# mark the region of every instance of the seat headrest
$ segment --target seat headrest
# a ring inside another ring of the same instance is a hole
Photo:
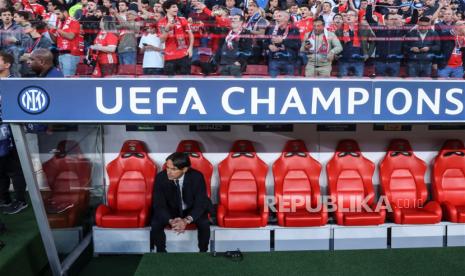
[[[136,157],[137,158],[144,158],[146,155],[147,151],[145,143],[141,141],[137,140],[128,140],[124,142],[124,143],[121,150],[120,155],[123,158],[128,158],[132,156]]]
[[[58,143],[55,153],[55,157],[60,158],[64,158],[65,156],[72,155],[81,155],[82,153],[78,142],[74,140],[63,140]]]
[[[285,157],[290,157],[295,156],[306,157],[308,152],[308,151],[305,144],[302,140],[291,140],[287,141],[284,147],[282,154]]]
[[[238,140],[236,141],[235,141],[231,149],[230,154],[231,152],[231,157],[236,158],[242,156],[248,157],[251,158],[255,157],[255,150],[253,145],[251,141],[245,140]]]
[[[178,145],[176,151],[177,152],[182,152],[187,153],[191,156],[190,157],[196,158],[200,158],[201,156],[202,151],[201,151],[199,142],[194,140],[182,140]]]
[[[413,150],[408,140],[402,139],[393,139],[389,145],[388,148],[387,153],[388,155],[393,157],[400,156],[412,156],[413,154]]]
[[[338,144],[336,148],[336,153],[338,157],[344,157],[349,155],[354,157],[358,157],[361,155],[360,150],[358,144],[355,140],[347,139],[345,140],[341,140]]]
[[[462,141],[457,139],[446,140],[442,147],[439,154],[441,156],[447,157],[455,155],[456,156],[465,156],[465,149],[464,145]]]

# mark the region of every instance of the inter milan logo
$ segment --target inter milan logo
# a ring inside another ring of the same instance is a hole
[[[32,114],[38,114],[44,112],[48,108],[49,102],[49,96],[46,91],[39,87],[31,86],[23,89],[19,95],[18,100],[20,107],[26,112]]]

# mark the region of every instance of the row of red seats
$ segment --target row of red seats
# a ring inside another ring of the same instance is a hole
[[[426,167],[425,162],[416,157],[408,141],[404,140],[393,140],[380,167],[382,194],[386,196],[394,211],[388,214],[396,224],[424,224],[440,222],[444,211],[444,218],[449,221],[465,223],[465,147],[460,140],[450,140],[446,142],[434,161],[433,172],[433,197],[435,201],[425,202],[428,196],[424,178]],[[251,141],[241,140],[235,142],[227,158],[218,165],[220,180],[219,204],[217,213],[218,225],[224,227],[261,227],[267,225],[269,213],[265,206],[265,180],[268,167],[257,155]],[[97,209],[96,218],[97,225],[103,227],[142,227],[147,225],[150,213],[152,187],[156,173],[156,164],[148,157],[144,142],[132,140],[125,142],[119,156],[107,166],[110,183],[108,195],[108,205],[102,205]],[[369,197],[367,204],[372,207],[376,205],[372,180],[375,164],[363,156],[357,143],[352,140],[343,140],[338,145],[333,157],[326,166],[328,178],[329,193],[335,204],[345,208],[334,212],[336,223],[342,225],[375,225],[385,223],[386,211],[368,212],[360,208],[364,198]],[[275,183],[275,198],[279,201],[295,202],[296,198],[312,200],[311,206],[315,206],[320,197],[319,178],[322,166],[309,155],[304,143],[298,139],[287,143],[280,157],[272,167]],[[322,209],[317,212],[310,212],[303,205],[294,212],[286,212],[278,210],[278,224],[282,226],[314,226],[326,224],[328,216],[326,210]],[[209,195],[213,166],[204,158],[197,141],[182,141],[176,151],[189,152],[193,166],[204,174]],[[358,210],[346,210],[349,206]]]

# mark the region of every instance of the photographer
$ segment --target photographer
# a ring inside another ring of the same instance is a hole
[[[92,75],[96,77],[111,75],[117,74],[116,72],[118,61],[116,53],[116,49],[118,44],[118,36],[114,33],[116,33],[116,27],[115,22],[113,17],[109,16],[104,16],[100,22],[100,31],[97,36],[93,44],[88,48],[96,52],[94,56],[96,63],[94,71]],[[91,65],[93,62],[87,59],[87,63]]]
[[[87,5],[87,11],[85,15],[81,17],[80,22],[82,28],[84,41],[85,52],[94,41],[97,36],[98,31],[100,23],[102,17],[101,13],[97,13],[97,3],[90,1]]]

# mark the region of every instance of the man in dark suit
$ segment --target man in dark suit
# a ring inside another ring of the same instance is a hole
[[[206,185],[203,175],[198,171],[191,168],[188,154],[176,152],[166,158],[166,169],[158,174],[154,186],[153,203],[153,207],[151,224],[152,228],[151,235],[151,249],[155,245],[158,252],[166,252],[166,237],[164,232],[164,228],[169,225],[172,229],[178,233],[183,233],[188,225],[192,223],[196,225],[198,232],[198,244],[200,252],[207,252],[210,236],[210,223],[208,218],[208,214],[210,203],[206,190]]]

